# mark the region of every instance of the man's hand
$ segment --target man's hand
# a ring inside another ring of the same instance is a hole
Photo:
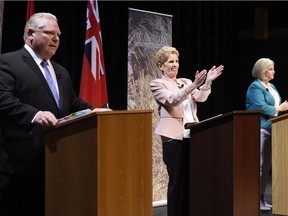
[[[34,123],[39,125],[45,128],[50,128],[48,127],[54,126],[56,125],[58,121],[54,115],[54,114],[48,111],[41,111],[37,113],[35,118]]]

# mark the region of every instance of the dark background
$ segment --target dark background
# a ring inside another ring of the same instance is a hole
[[[180,67],[178,77],[185,77],[194,79],[195,70],[209,69],[214,65],[224,64],[225,68],[222,76],[213,82],[212,93],[206,102],[198,105],[198,115],[200,120],[209,117],[234,110],[245,110],[245,96],[247,88],[252,81],[251,71],[254,64],[260,57],[268,57],[275,61],[275,78],[272,82],[277,88],[281,95],[283,100],[288,99],[287,85],[288,79],[287,50],[288,46],[288,2],[255,2],[245,1],[239,2],[221,1],[217,2],[201,1],[98,1],[100,16],[108,92],[109,106],[115,110],[122,110],[127,108],[127,83],[128,9],[133,8],[172,15],[173,37],[173,46],[180,51]],[[53,58],[69,70],[77,95],[79,91],[86,24],[86,1],[35,1],[35,12],[50,12],[57,16],[62,34],[60,47]],[[2,53],[19,49],[23,46],[23,33],[26,15],[26,1],[5,1],[4,7]],[[268,10],[269,37],[265,39],[258,39],[254,38],[255,20],[255,8]]]

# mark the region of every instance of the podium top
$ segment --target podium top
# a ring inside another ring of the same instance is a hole
[[[85,119],[88,119],[94,116],[113,115],[122,115],[141,114],[147,114],[152,113],[155,111],[153,110],[122,110],[112,111],[114,110],[108,111],[97,111],[95,112],[84,110],[74,113],[71,113],[70,115],[63,118],[53,127],[50,128],[46,131],[50,131],[60,127],[71,124],[76,122],[81,121]]]
[[[186,123],[185,125],[185,129],[190,129],[194,127],[199,127],[200,125],[204,125],[209,124],[213,122],[216,122],[220,120],[223,120],[231,118],[236,115],[244,115],[259,114],[259,116],[261,115],[262,111],[260,110],[234,110],[224,114],[219,114],[215,116],[205,119],[197,123]]]
[[[272,122],[272,124],[286,119],[288,118],[288,114],[284,114],[270,119],[268,120]]]

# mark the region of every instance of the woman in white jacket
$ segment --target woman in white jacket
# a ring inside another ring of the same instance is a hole
[[[161,136],[163,147],[163,160],[167,167],[169,177],[168,194],[168,216],[184,216],[188,215],[188,196],[189,192],[188,185],[188,157],[190,137],[190,130],[185,130],[183,125],[187,122],[199,122],[197,115],[197,107],[196,102],[205,102],[211,92],[211,82],[221,75],[224,68],[222,65],[218,67],[214,66],[207,72],[207,69],[200,72],[196,71],[194,83],[190,79],[182,78],[177,78],[179,66],[179,53],[174,47],[164,46],[155,55],[156,64],[162,73],[162,77],[151,81],[150,88],[159,106],[160,121],[156,128],[155,133]]]

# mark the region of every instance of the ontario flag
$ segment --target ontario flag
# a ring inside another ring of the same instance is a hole
[[[26,21],[28,21],[30,17],[34,14],[35,9],[35,5],[34,0],[29,0],[27,1],[26,16]]]
[[[96,107],[103,107],[108,106],[108,101],[105,70],[104,63],[104,57],[103,53],[101,32],[100,25],[99,13],[97,0],[89,0],[87,5],[86,24],[87,22],[86,33],[85,46],[84,51],[82,71],[80,87],[80,92],[79,96],[84,100],[90,104]]]

